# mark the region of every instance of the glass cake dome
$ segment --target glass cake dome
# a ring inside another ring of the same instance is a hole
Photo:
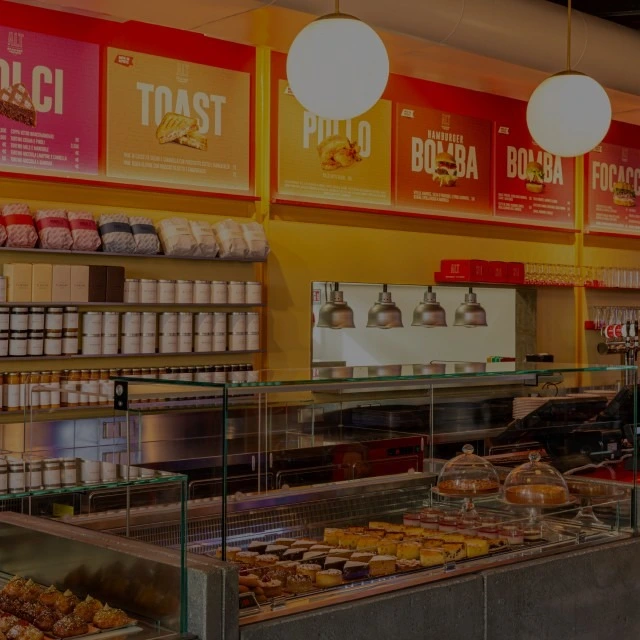
[[[566,481],[560,473],[551,466],[540,461],[540,455],[537,451],[529,454],[529,462],[521,465],[511,471],[504,482],[504,498],[506,502],[516,505],[533,506],[550,506],[567,504],[570,500],[569,492]]]
[[[446,496],[471,496],[494,493],[498,491],[500,486],[498,473],[491,463],[473,453],[474,449],[472,445],[466,444],[462,449],[462,454],[447,462],[443,467],[439,475],[437,487],[439,493]]]

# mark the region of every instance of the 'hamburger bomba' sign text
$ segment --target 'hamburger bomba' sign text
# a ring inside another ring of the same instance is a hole
[[[640,232],[640,213],[637,206],[637,196],[640,185],[640,150],[608,144],[603,144],[590,153],[587,160],[588,178],[587,227],[601,230]]]
[[[397,105],[397,132],[396,187],[397,205],[430,213],[467,217],[491,215],[491,137],[492,125],[490,121],[405,105]]]
[[[520,222],[572,228],[574,224],[574,160],[560,157],[542,150],[531,138],[524,117],[516,123],[507,125],[499,123],[496,134],[496,195],[495,210],[497,216]]]

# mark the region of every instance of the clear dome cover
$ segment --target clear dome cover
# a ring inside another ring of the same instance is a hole
[[[537,451],[530,454],[528,463],[524,463],[511,471],[504,482],[504,500],[511,504],[532,506],[543,505],[562,505],[571,501],[566,481],[558,471],[549,465],[540,461],[540,455]]]
[[[463,453],[449,461],[444,465],[439,475],[437,488],[440,494],[447,495],[471,496],[497,492],[500,486],[497,472],[491,463],[473,453],[474,449],[472,445],[467,444],[462,448]]]

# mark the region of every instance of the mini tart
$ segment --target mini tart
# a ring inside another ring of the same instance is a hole
[[[420,552],[420,563],[422,567],[431,567],[444,565],[445,561],[445,552],[441,549],[435,549],[423,548]]]
[[[312,579],[307,575],[297,574],[295,575],[288,576],[286,584],[287,591],[294,594],[304,593],[313,589]]]
[[[391,555],[395,556],[397,552],[397,541],[385,538],[380,540],[377,546],[376,550],[379,555]]]
[[[236,562],[240,562],[249,565],[255,565],[255,559],[259,554],[255,551],[241,551],[236,553],[235,560]]]
[[[343,532],[343,530],[339,528],[325,528],[323,538],[324,542],[330,545],[335,546],[339,545],[339,537]]]
[[[390,575],[396,572],[396,558],[391,555],[376,555],[369,562],[369,573],[371,577]]]
[[[271,554],[263,554],[257,556],[254,560],[254,564],[258,567],[262,567],[274,565],[278,562],[278,556]]]
[[[412,541],[408,541],[406,542],[402,542],[397,545],[397,555],[398,559],[419,559],[420,555],[420,550],[421,546],[420,543]]]
[[[451,543],[446,543],[442,545],[442,549],[445,555],[445,559],[448,561],[457,561],[462,560],[466,558],[466,548],[464,543],[459,543],[453,542]]]
[[[236,557],[237,553],[243,550],[239,547],[226,547],[226,561],[234,561]],[[223,558],[222,557],[222,549],[221,547],[215,550],[215,557],[219,559]]]
[[[313,582],[318,572],[323,568],[317,564],[310,564],[299,564],[296,570],[296,574],[301,575],[308,576],[311,580]]]
[[[376,549],[380,539],[379,537],[371,535],[362,535],[358,540],[356,546],[357,550],[361,550]]]
[[[267,580],[263,578],[263,579],[259,581],[258,586],[263,589],[264,595],[268,597],[276,597],[282,595],[282,583],[280,580],[266,576],[270,578]]]
[[[350,559],[352,561],[368,563],[377,553],[366,551],[357,551],[352,554]]]
[[[488,555],[489,553],[489,541],[485,539],[473,537],[474,538],[467,538],[464,543],[466,547],[466,553],[468,558],[471,558]]]
[[[320,571],[315,576],[316,583],[318,587],[325,588],[336,586],[342,584],[343,576],[341,571],[332,569]]]

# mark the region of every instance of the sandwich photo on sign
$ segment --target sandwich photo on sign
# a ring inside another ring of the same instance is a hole
[[[615,205],[626,207],[634,207],[636,203],[636,194],[632,184],[625,182],[615,182],[613,190],[613,201]]]
[[[171,112],[167,112],[163,117],[156,131],[156,137],[160,144],[174,143],[200,150],[207,151],[207,138],[198,133],[199,125],[198,119]]]
[[[544,192],[545,187],[544,178],[544,170],[541,163],[533,161],[528,163],[526,171],[526,189],[530,192],[539,194]]]

